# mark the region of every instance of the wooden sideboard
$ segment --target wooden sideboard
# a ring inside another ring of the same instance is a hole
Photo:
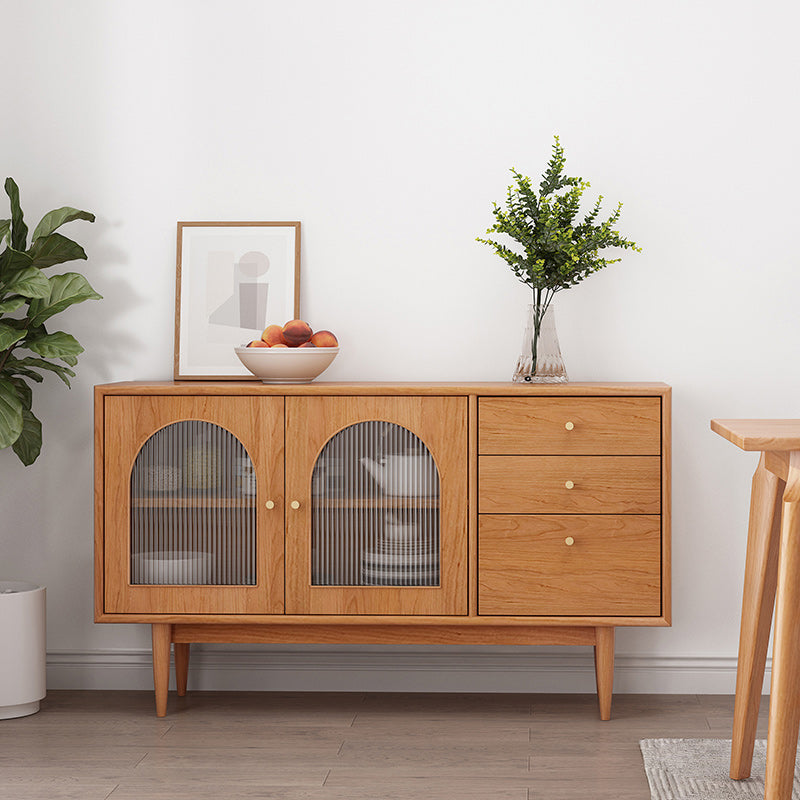
[[[621,626],[670,625],[670,387],[657,383],[571,383],[552,385],[497,383],[314,383],[299,385],[195,381],[110,383],[95,388],[95,621],[152,624],[156,714],[166,715],[170,649],[174,645],[178,694],[185,694],[191,642],[593,645],[601,717],[610,718],[614,662],[614,628]]]

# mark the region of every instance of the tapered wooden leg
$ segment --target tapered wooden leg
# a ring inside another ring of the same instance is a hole
[[[167,702],[169,681],[170,651],[172,628],[170,624],[157,623],[152,625],[152,643],[153,665],[156,711],[158,717],[166,717]]]
[[[189,660],[190,656],[190,643],[174,643],[174,653],[176,677],[176,686],[178,696],[185,696],[187,689]]]
[[[783,506],[778,582],[778,592],[775,613],[775,634],[773,648],[772,674],[767,742],[767,758],[765,782],[765,800],[791,800],[800,716],[800,502],[785,502]],[[787,496],[790,488],[787,481]]]
[[[756,729],[777,583],[782,497],[786,483],[765,468],[765,457],[763,453],[753,478],[742,605],[730,771],[730,778],[743,779],[750,777]]]
[[[601,720],[609,720],[611,715],[614,669],[614,645],[615,629],[611,627],[599,627],[595,628],[596,642],[594,647],[596,682],[599,708]]]

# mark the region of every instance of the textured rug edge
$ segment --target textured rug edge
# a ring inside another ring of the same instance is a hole
[[[730,761],[731,739],[665,739],[642,739],[639,743],[652,800],[763,800],[764,792],[763,778],[766,756],[766,740],[759,740],[755,742],[752,776],[746,780],[736,781],[731,779],[728,773]],[[800,782],[796,771],[795,788],[792,795],[793,800],[800,800]]]

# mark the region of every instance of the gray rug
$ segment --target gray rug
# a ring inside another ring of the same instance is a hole
[[[756,740],[753,762],[750,778],[740,781],[731,780],[728,776],[730,761],[731,741],[714,739],[646,739],[640,741],[646,774],[649,782],[652,800],[751,800],[763,800],[766,751],[766,740]],[[796,765],[792,800],[800,800],[800,771]]]

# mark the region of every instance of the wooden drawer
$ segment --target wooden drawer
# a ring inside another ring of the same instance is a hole
[[[512,515],[482,515],[479,522],[479,615],[567,615],[658,616],[661,612],[661,521],[659,516],[559,515],[520,516]],[[567,545],[568,536],[575,541]]]
[[[575,455],[658,455],[661,451],[661,400],[657,397],[552,397],[506,398],[480,398],[478,408],[479,454]]]
[[[659,514],[661,509],[661,459],[656,456],[480,456],[479,461],[479,513],[532,514],[544,513],[591,514]]]

